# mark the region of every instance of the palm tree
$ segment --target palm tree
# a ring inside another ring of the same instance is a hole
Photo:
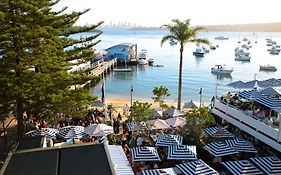
[[[176,20],[172,20],[173,24],[166,24],[161,26],[161,28],[165,28],[169,30],[169,34],[168,34],[162,38],[161,43],[162,47],[163,43],[171,39],[175,40],[176,41],[180,44],[180,56],[179,71],[178,98],[178,102],[177,107],[180,111],[181,107],[181,101],[182,81],[182,75],[183,57],[183,53],[185,44],[190,43],[195,43],[208,44],[209,46],[210,42],[207,39],[197,38],[197,35],[199,31],[205,30],[205,28],[199,26],[195,27],[191,27],[190,24],[190,19],[188,19],[184,21],[180,21],[179,19],[174,19]]]

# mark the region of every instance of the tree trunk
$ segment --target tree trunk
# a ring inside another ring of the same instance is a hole
[[[17,129],[18,141],[22,139],[24,135],[24,130],[23,115],[23,103],[21,97],[17,97],[16,103],[17,105]]]
[[[180,51],[180,56],[179,71],[179,75],[178,90],[178,102],[177,106],[178,110],[181,110],[181,104],[182,88],[182,74],[183,58],[183,46],[181,46]]]

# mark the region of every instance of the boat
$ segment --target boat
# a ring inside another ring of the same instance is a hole
[[[212,69],[211,67],[211,72],[217,74],[229,74],[233,72],[233,68],[228,68],[224,65],[215,65]]]
[[[251,57],[246,55],[238,55],[235,57],[235,61],[250,61]]]
[[[248,50],[248,49],[252,47],[246,44],[245,44],[240,47],[244,48]]]
[[[280,51],[280,49],[275,47],[276,46],[272,46],[271,49],[268,49],[269,53],[273,55],[279,55]]]
[[[148,64],[148,55],[146,49],[142,49],[138,56],[138,62],[140,65],[144,65]]]
[[[210,46],[211,51],[212,50],[215,50],[216,48],[216,47],[212,45],[213,46]]]
[[[170,43],[169,41],[170,45],[177,45],[177,41],[173,40],[175,39],[170,39]]]
[[[209,49],[207,49],[207,48],[203,46],[202,48],[205,53],[209,53]]]
[[[249,40],[247,38],[243,38],[243,41],[246,42]]]
[[[156,67],[164,67],[164,65],[160,65],[159,64],[155,65],[152,66]]]
[[[249,56],[250,53],[249,52],[245,52],[243,48],[240,49],[238,46],[236,49],[235,47],[235,56],[246,55],[244,56]]]
[[[148,63],[149,65],[153,65],[154,61],[154,59],[150,58],[149,60],[148,58]]]
[[[193,55],[197,57],[204,57],[205,52],[204,51],[202,48],[198,47],[197,47],[195,52],[193,52]]]
[[[230,38],[222,36],[218,36],[214,38],[217,40],[228,40]]]
[[[269,71],[277,71],[277,68],[275,66],[267,65],[263,65],[265,66],[260,66],[260,70]]]

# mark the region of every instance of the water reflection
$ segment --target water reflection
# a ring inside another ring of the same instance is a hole
[[[217,76],[215,77],[219,80],[223,80],[228,79],[232,80],[232,76],[229,74],[225,74],[213,73],[214,72],[210,73],[215,76]]]

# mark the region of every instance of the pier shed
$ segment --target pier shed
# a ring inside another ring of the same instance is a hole
[[[129,43],[122,43],[111,47],[107,49],[106,48],[107,54],[107,58],[108,60],[112,60],[112,59],[116,58],[118,62],[128,62],[126,63],[135,62],[137,59],[137,44]]]

